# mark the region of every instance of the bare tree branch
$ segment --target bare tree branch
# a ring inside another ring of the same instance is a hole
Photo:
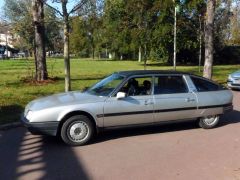
[[[83,7],[87,2],[87,0],[82,0],[78,3],[72,8],[68,14],[69,15],[75,12]],[[46,0],[42,0],[46,6],[47,6],[52,9],[56,12],[61,16],[63,17],[64,16],[62,12],[56,8],[48,4]],[[59,1],[59,2],[56,3],[63,3]]]
[[[56,12],[61,16],[63,17],[63,13],[57,9],[48,4],[45,0],[44,3],[44,4],[55,11]]]
[[[84,6],[87,2],[87,0],[83,0],[81,1],[73,7],[71,11],[68,13],[69,15],[75,12],[81,8],[83,7],[83,4]]]

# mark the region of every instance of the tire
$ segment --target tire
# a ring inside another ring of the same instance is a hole
[[[85,144],[89,142],[89,141],[92,137],[94,133],[94,128],[93,124],[89,118],[87,116],[83,115],[75,115],[77,116],[73,116],[66,120],[61,129],[61,137],[64,142],[69,145],[76,146],[84,145]]]
[[[199,121],[199,126],[204,129],[210,129],[216,127],[217,123],[218,125],[219,119],[219,115],[212,115],[214,116],[201,117]]]

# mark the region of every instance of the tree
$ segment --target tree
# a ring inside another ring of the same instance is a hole
[[[5,4],[4,9],[5,14],[12,27],[14,33],[16,33],[20,38],[16,43],[19,47],[20,50],[25,50],[32,51],[36,46],[35,53],[35,60],[35,70],[36,68],[35,78],[37,81],[41,81],[47,79],[47,71],[45,53],[45,40],[44,13],[43,4],[41,0],[5,0]],[[32,3],[32,7],[28,5]]]
[[[51,55],[52,52],[62,52],[63,50],[62,43],[63,45],[63,36],[60,19],[56,16],[56,12],[52,9],[46,6],[45,5],[44,14],[45,23],[46,41],[46,51],[48,51],[47,55]]]
[[[7,19],[7,20],[11,26],[12,32],[18,36],[16,37],[18,37],[14,43],[14,47],[24,52],[28,52],[28,54],[33,56],[34,54],[33,50],[34,48],[34,33],[35,35],[33,24],[32,7],[28,5],[31,4],[31,0],[5,0],[4,13]],[[58,46],[61,42],[62,37],[60,31],[60,26],[59,19],[56,15],[55,11],[54,11],[48,7],[44,6],[44,19],[45,31],[47,32],[45,35],[45,41],[46,49],[49,51],[61,51],[61,48]]]
[[[5,0],[4,9],[4,14],[11,25],[12,27],[13,33],[16,33],[19,37],[19,43],[16,44],[18,48],[22,51],[26,51],[30,52],[28,54],[33,51],[34,43],[34,29],[32,25],[33,20],[32,19],[32,13],[31,6],[28,5],[31,4],[31,0]]]
[[[103,19],[104,39],[105,44],[106,48],[108,48],[110,53],[112,54],[113,58],[121,59],[121,56],[122,58],[124,53],[129,54],[127,41],[128,43],[129,41],[129,37],[132,37],[131,36],[127,36],[127,34],[129,35],[129,30],[126,26],[123,20],[126,16],[126,13],[124,7],[124,1],[120,0],[106,0],[105,2]]]
[[[231,25],[230,29],[231,35],[228,41],[228,44],[236,46],[240,46],[240,32],[239,34],[240,30],[240,1],[236,1],[235,7],[233,7],[233,13],[231,19]]]
[[[44,16],[44,11],[43,4],[42,0],[32,0],[32,9],[33,23],[35,31],[35,39],[34,43],[35,51],[35,61],[36,73],[36,77],[35,77],[37,81],[42,81],[47,79],[48,77],[46,61],[45,41],[45,35]]]
[[[207,78],[211,79],[212,77],[213,58],[213,38],[214,22],[214,18],[216,1],[214,0],[208,0],[207,3],[207,9],[205,31],[205,58],[203,75],[206,79]]]
[[[88,36],[88,31],[86,27],[86,20],[80,17],[76,16],[75,17],[71,17],[71,24],[72,30],[70,34],[70,52],[80,57],[90,57],[90,51],[91,47]]]
[[[79,0],[73,7],[69,12],[67,9],[67,4],[70,2],[67,0],[52,0],[53,3],[61,3],[62,9],[62,11],[60,11],[52,6],[46,2],[46,5],[51,8],[55,10],[63,19],[63,25],[64,41],[63,39],[64,47],[64,56],[65,74],[65,90],[66,92],[71,90],[71,84],[70,69],[70,65],[69,46],[69,42],[70,26],[69,22],[70,23],[69,19],[70,15],[81,9],[87,2],[87,0]]]
[[[133,41],[135,41],[138,46],[138,61],[141,62],[143,58],[144,60],[144,69],[146,69],[147,53],[147,47],[148,47],[150,43],[151,35],[153,24],[152,24],[155,14],[153,10],[154,2],[155,1],[149,0],[140,0],[134,1],[132,0],[127,2],[128,6],[126,11],[130,13],[132,20],[133,21],[129,24],[134,27],[132,31],[135,36],[133,36]],[[138,10],[136,11],[132,8],[137,8]],[[144,56],[141,55],[143,54]]]

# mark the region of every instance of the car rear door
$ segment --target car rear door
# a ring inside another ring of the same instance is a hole
[[[195,76],[190,76],[191,80],[195,87],[195,93],[198,99],[198,109],[197,113],[199,117],[206,116],[214,114],[222,114],[223,112],[223,108],[225,107],[227,108],[232,106],[232,93],[223,86],[222,86],[204,78]]]
[[[121,99],[117,99],[116,96],[110,97],[107,99],[104,105],[104,127],[124,126],[133,125],[137,125],[153,123],[154,122],[153,115],[153,101],[152,90],[151,86],[150,89],[147,94],[147,92],[145,88],[144,90],[143,83],[147,81],[151,83],[152,85],[152,77],[150,76],[143,76],[139,77],[134,77],[134,80],[136,86],[137,86],[135,90],[133,90],[133,88],[129,86],[129,82],[133,80],[133,78],[130,78],[126,84],[118,91],[128,94],[127,97]]]
[[[197,102],[196,95],[193,93],[189,91],[186,81],[183,75],[161,75],[159,76],[155,76],[154,81],[154,92],[153,96],[154,102],[154,118],[155,122],[169,121],[176,120],[182,120],[195,118],[197,116],[196,112],[197,108]]]

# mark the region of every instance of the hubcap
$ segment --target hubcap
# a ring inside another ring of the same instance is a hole
[[[80,142],[86,139],[89,133],[88,125],[84,122],[80,121],[76,122],[75,122],[70,125],[68,129],[68,134],[69,138],[76,142]]]
[[[218,120],[218,116],[209,116],[204,118],[204,122],[208,125],[212,125],[213,124]]]

